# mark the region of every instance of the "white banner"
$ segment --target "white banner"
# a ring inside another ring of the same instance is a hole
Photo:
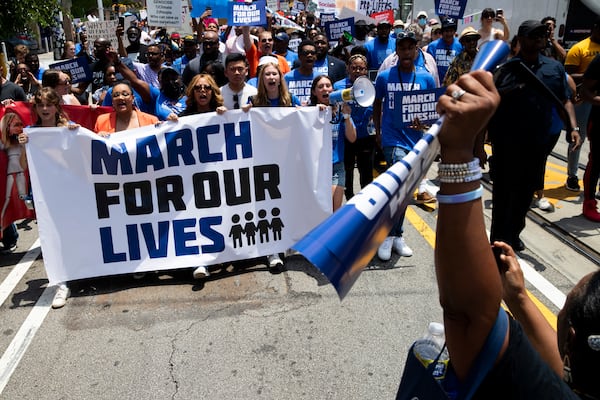
[[[330,114],[307,108],[252,108],[248,114],[235,109],[220,116],[213,113],[184,117],[176,123],[172,122],[116,133],[105,139],[83,128],[72,130],[65,128],[28,128],[29,140],[27,153],[44,260],[50,283],[107,275],[198,266],[269,255],[286,250],[331,213],[331,141]]]
[[[147,0],[148,23],[151,25],[163,27],[173,27],[178,28],[181,26],[182,10],[182,0]]]
[[[383,11],[388,10],[394,10],[398,8],[398,0],[356,0],[356,5],[355,9],[356,11],[365,15],[370,15],[374,13]]]

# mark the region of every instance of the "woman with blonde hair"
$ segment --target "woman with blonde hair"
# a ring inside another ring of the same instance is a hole
[[[248,99],[253,106],[266,107],[279,107],[300,106],[301,102],[297,97],[289,92],[283,75],[279,68],[277,59],[263,61],[269,57],[264,57],[259,64],[260,70],[257,82],[257,94]]]

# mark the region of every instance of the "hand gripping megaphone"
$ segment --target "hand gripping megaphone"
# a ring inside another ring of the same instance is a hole
[[[334,91],[330,93],[329,98],[330,104],[334,104],[344,102],[348,102],[353,100],[362,107],[368,107],[373,104],[375,97],[375,88],[369,79],[365,76],[359,76],[354,82],[353,86],[350,88]]]

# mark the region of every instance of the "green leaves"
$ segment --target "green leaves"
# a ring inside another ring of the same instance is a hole
[[[39,24],[43,27],[55,25],[54,17],[57,15],[60,8],[59,2],[55,0],[0,0],[0,7],[3,11],[0,17],[0,31],[2,35],[9,37],[27,31],[32,32],[28,28],[35,24]]]

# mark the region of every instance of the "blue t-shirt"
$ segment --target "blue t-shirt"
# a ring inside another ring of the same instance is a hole
[[[280,101],[279,97],[275,99],[269,99],[270,103],[268,107],[279,107],[280,105]],[[293,106],[300,106],[302,105],[299,99],[295,95],[291,94],[292,107]],[[248,101],[249,104],[253,104],[252,101],[252,96],[251,96]]]
[[[161,120],[165,121],[171,112],[177,115],[180,115],[182,111],[186,109],[186,104],[187,96],[182,96],[175,102],[168,98],[161,92],[158,97],[156,102],[155,115]]]
[[[395,52],[396,43],[396,39],[392,38],[389,38],[387,43],[381,43],[379,38],[375,38],[375,39],[367,42],[363,45],[367,51],[368,69],[378,69],[386,58],[391,54]]]
[[[423,69],[417,69],[413,72],[399,74],[399,70],[396,66],[379,73],[377,77],[375,85],[376,93],[376,98],[382,100],[381,142],[383,147],[400,147],[410,151],[422,136],[422,132],[406,127],[400,122],[402,119],[402,109],[401,100],[403,95],[410,91],[415,91],[435,88],[435,83],[433,77]]]
[[[429,44],[426,51],[433,56],[436,62],[439,76],[441,81],[445,76],[450,64],[455,57],[462,52],[463,48],[458,39],[454,38],[452,44],[448,44],[441,38]]]
[[[298,97],[301,103],[308,104],[310,101],[310,93],[313,80],[315,76],[316,76],[314,72],[310,75],[305,75],[301,74],[299,70],[295,69],[285,74],[284,77],[290,93]]]
[[[352,108],[351,115],[356,128],[357,138],[363,138],[369,136],[368,126],[372,116],[373,112],[372,106],[366,107],[362,107],[353,100],[348,103]],[[336,91],[352,87],[352,83],[349,78],[345,78],[345,79],[335,82],[333,87]]]
[[[285,56],[285,58],[290,68],[290,70],[293,69],[294,64],[298,59],[298,55],[297,53],[290,50],[288,50]],[[274,52],[276,54],[280,54],[275,52]]]

